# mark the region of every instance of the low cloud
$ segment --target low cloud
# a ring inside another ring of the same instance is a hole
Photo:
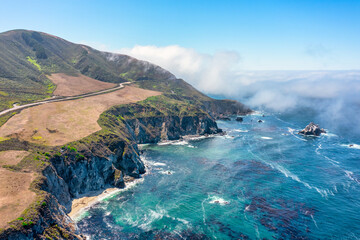
[[[199,53],[194,50],[174,45],[165,47],[147,46],[136,46],[130,49],[122,49],[118,52],[154,63],[174,73],[177,77],[182,78],[200,90],[208,94],[219,95],[240,100],[253,108],[279,112],[290,112],[302,108],[312,109],[316,114],[315,118],[329,127],[338,128],[341,122],[348,127],[359,124],[354,120],[360,117],[360,71],[245,71],[241,69],[241,58],[239,53],[231,51],[224,51],[213,54],[207,54]],[[316,57],[325,57],[329,50],[320,45],[308,47],[307,53]],[[356,127],[355,132],[360,133],[360,127]]]
[[[215,94],[224,92],[221,89],[225,91],[227,87],[223,85],[225,79],[231,79],[231,75],[235,69],[236,70],[239,65],[241,57],[238,53],[231,51],[226,51],[218,52],[212,55],[208,54],[199,53],[192,49],[185,48],[175,45],[163,47],[149,46],[136,46],[130,49],[122,49],[118,52],[132,56],[136,58],[154,63],[168,70],[180,78],[182,78],[201,90],[205,92]]]

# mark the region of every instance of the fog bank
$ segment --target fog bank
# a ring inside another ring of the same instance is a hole
[[[252,108],[273,112],[290,113],[299,109],[311,109],[314,113],[312,120],[320,122],[325,127],[338,132],[351,129],[353,133],[360,134],[360,127],[358,123],[360,119],[360,71],[246,71],[241,68],[241,55],[231,51],[222,51],[211,55],[199,53],[194,50],[174,45],[165,47],[145,46],[136,46],[130,49],[123,49],[119,52],[154,63],[174,73],[177,77],[182,78],[200,90],[208,94],[219,95],[240,100]]]

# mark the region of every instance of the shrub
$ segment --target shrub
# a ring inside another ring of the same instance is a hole
[[[22,222],[22,226],[24,226],[24,227],[33,225],[34,223],[32,221],[24,222],[26,221]]]
[[[75,159],[77,160],[81,160],[85,159],[85,156],[81,154],[77,153]]]
[[[71,152],[77,152],[77,149],[74,147],[68,146],[68,150]]]

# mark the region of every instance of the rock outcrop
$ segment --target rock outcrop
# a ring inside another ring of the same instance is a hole
[[[38,208],[37,213],[32,220],[30,224],[21,228],[17,228],[11,227],[0,233],[0,239],[13,240],[21,240],[44,239],[85,239],[80,233],[76,225],[72,220],[66,213],[63,206],[57,201],[56,197],[48,193],[45,200]]]
[[[312,122],[310,122],[305,128],[297,133],[300,134],[310,136],[320,136],[322,132],[323,133],[325,133],[327,132],[323,129],[319,127],[320,126]]]
[[[243,122],[243,117],[238,117],[237,116],[236,121],[241,122]]]
[[[227,121],[231,121],[231,118],[228,116],[222,114],[218,116],[217,119],[220,120]]]
[[[76,73],[80,72],[85,75],[105,82],[120,83],[126,81],[132,81],[140,87],[163,92],[161,96],[133,104],[114,107],[102,114],[98,122],[102,130],[80,140],[61,147],[54,147],[30,145],[26,148],[35,148],[40,151],[50,151],[41,160],[37,159],[38,172],[42,179],[36,187],[36,190],[46,195],[46,203],[38,201],[37,207],[32,209],[34,216],[25,216],[33,222],[23,225],[19,220],[15,220],[17,225],[4,230],[0,229],[0,239],[79,239],[83,237],[77,231],[76,224],[66,215],[71,209],[71,200],[80,196],[109,187],[124,187],[124,179],[140,177],[145,171],[144,163],[141,161],[137,143],[156,143],[163,140],[176,140],[185,135],[200,135],[222,133],[215,121],[219,116],[244,115],[253,111],[237,101],[229,100],[216,100],[206,96],[181,79],[177,79],[173,74],[155,65],[123,55],[100,52],[87,46],[74,44],[59,38],[47,34],[30,31],[18,30],[1,34],[0,42],[5,44],[7,51],[3,58],[3,64],[10,74],[5,74],[5,78],[13,79],[16,75],[18,89],[14,92],[20,96],[25,85],[30,92],[34,91],[37,96],[47,97],[49,92],[39,92],[39,85],[43,86],[44,91],[48,90],[48,82],[44,74],[39,74],[38,70],[28,64],[17,65],[5,63],[23,62],[35,49],[29,43],[34,42],[42,47],[51,58],[38,58],[39,64],[47,69],[53,69],[57,72]],[[72,64],[75,56],[78,60],[76,64]],[[24,71],[29,73],[28,77],[23,76]]]
[[[177,140],[186,135],[195,135],[214,134],[222,132],[217,126],[215,121],[204,114],[199,114],[199,116],[186,116],[182,117],[176,116],[149,117],[126,120],[127,125],[131,132],[135,136],[136,142],[141,144],[146,143],[155,143],[166,140]]]
[[[203,102],[203,109],[210,114],[213,118],[218,119],[219,119],[223,116],[244,115],[252,113],[253,111],[249,108],[243,104],[233,100],[223,99],[225,100],[214,100],[206,102]]]
[[[66,231],[67,237],[62,238],[77,239],[83,238],[77,230],[76,225],[67,215],[71,210],[71,200],[86,194],[110,187],[124,187],[124,177],[138,177],[145,172],[144,163],[141,161],[137,143],[156,143],[163,140],[176,140],[185,135],[199,135],[220,133],[222,131],[217,126],[216,122],[206,114],[200,114],[197,116],[183,116],[185,117],[171,116],[151,117],[125,120],[125,124],[127,140],[115,135],[104,137],[91,143],[87,138],[80,142],[78,148],[68,146],[59,148],[59,152],[50,158],[51,164],[43,170],[44,177],[41,189],[49,194],[49,205],[43,213],[40,212],[38,220],[32,226],[27,229],[20,231],[16,229],[10,229],[0,234],[5,239],[32,239],[41,236],[45,236],[46,230],[56,225],[59,230],[59,234]]]

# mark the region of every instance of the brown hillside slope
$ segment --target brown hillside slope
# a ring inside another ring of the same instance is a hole
[[[9,221],[13,220],[19,217],[24,210],[34,201],[36,194],[29,190],[30,184],[34,180],[35,174],[28,172],[19,172],[11,171],[7,169],[0,167],[0,228],[3,228],[7,226]],[[29,152],[23,151],[4,151],[0,153],[0,162],[1,166],[6,165],[14,165],[21,161],[23,158],[29,154]]]
[[[73,76],[63,73],[56,73],[47,76],[55,85],[56,83],[56,88],[53,94],[57,96],[74,96],[92,92],[95,92],[115,87],[117,84],[99,81],[81,74],[76,74],[78,75]]]
[[[112,106],[137,102],[145,99],[151,96],[160,95],[160,92],[153,91],[130,86],[126,86],[125,88],[112,92],[76,100],[60,102],[49,103],[29,108],[24,110],[10,119],[4,125],[0,127],[0,137],[6,137],[8,136],[15,137],[32,142],[53,146],[62,145],[85,137],[101,129],[97,122],[99,115]]]

